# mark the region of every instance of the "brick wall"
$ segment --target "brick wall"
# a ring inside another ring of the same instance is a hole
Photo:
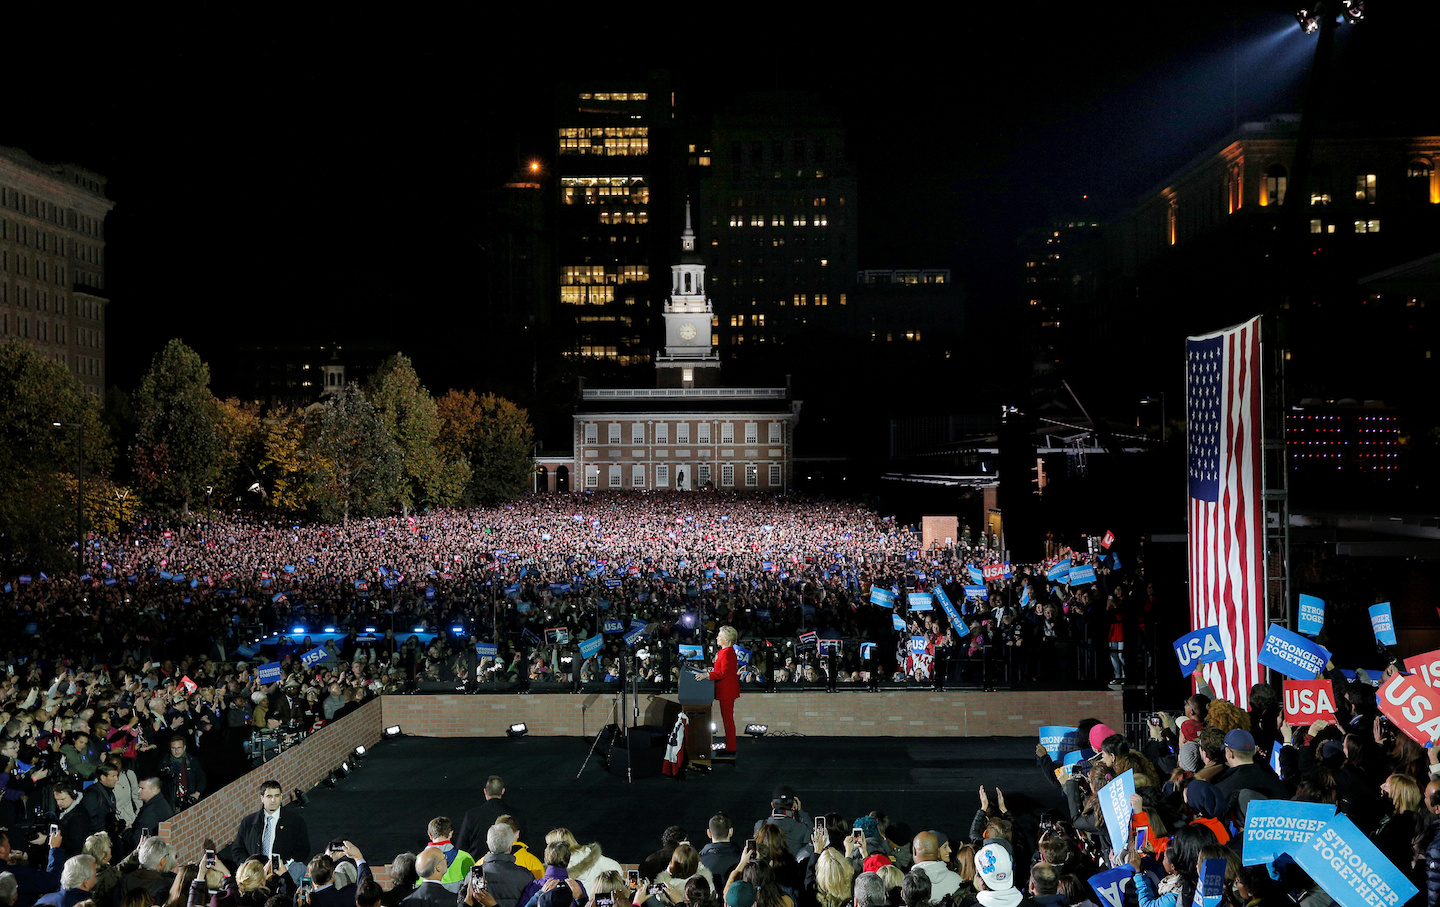
[[[819,736],[1035,736],[1042,725],[1073,724],[1079,717],[1095,717],[1114,727],[1123,726],[1121,693],[1114,691],[927,692],[896,690],[873,693],[784,692],[772,694],[743,692],[736,706],[736,724],[763,723],[774,729]],[[526,722],[532,734],[544,736],[589,736],[614,719],[614,694],[472,695],[383,696],[383,726],[399,724],[405,734],[442,737],[501,737],[511,723]],[[665,724],[664,716],[678,710],[675,696],[640,695],[642,724]]]
[[[232,843],[241,818],[260,808],[260,784],[272,778],[279,781],[287,797],[296,789],[308,791],[326,777],[358,745],[372,746],[380,739],[382,727],[381,719],[383,707],[381,701],[372,701],[337,723],[324,728],[285,752],[160,825],[159,834],[175,847],[182,861],[194,860],[203,855],[203,841],[211,837],[221,849]]]

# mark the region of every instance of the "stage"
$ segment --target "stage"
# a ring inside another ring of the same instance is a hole
[[[581,771],[591,740],[581,738],[528,736],[519,738],[451,739],[405,737],[384,741],[371,748],[361,766],[331,789],[315,788],[304,811],[314,848],[333,837],[349,837],[374,863],[389,863],[397,853],[423,848],[427,821],[440,814],[450,817],[458,832],[465,811],[483,801],[481,790],[488,774],[500,774],[507,786],[506,802],[522,812],[528,827],[527,845],[539,855],[548,829],[565,825],[583,842],[598,841],[605,855],[633,864],[658,849],[664,828],[680,824],[701,847],[710,815],[723,809],[738,827],[748,829],[767,813],[774,785],[790,784],[810,814],[836,811],[848,820],[877,808],[914,831],[935,828],[962,839],[979,804],[977,786],[1000,787],[1014,813],[1064,806],[1058,787],[1047,783],[1035,765],[1034,738],[947,739],[891,737],[785,737],[741,738],[736,765],[717,764],[709,773],[688,771],[683,781],[657,775],[631,782],[603,771],[597,756]]]

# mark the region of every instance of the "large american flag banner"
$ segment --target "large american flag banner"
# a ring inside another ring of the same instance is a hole
[[[1205,677],[1218,695],[1246,709],[1250,687],[1264,678],[1258,657],[1266,632],[1264,593],[1264,556],[1261,445],[1261,389],[1260,318],[1219,332],[1187,339],[1187,424],[1189,520],[1189,574],[1192,630],[1217,625],[1228,654],[1225,660],[1205,666]]]

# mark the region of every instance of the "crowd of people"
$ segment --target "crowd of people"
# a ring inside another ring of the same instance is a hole
[[[617,907],[1019,907],[1174,907],[1196,903],[1204,865],[1215,860],[1223,870],[1218,907],[1323,907],[1346,902],[1287,857],[1244,866],[1246,819],[1259,801],[1277,799],[1322,804],[1352,821],[1418,890],[1410,905],[1440,902],[1440,759],[1383,719],[1369,683],[1349,680],[1331,665],[1326,674],[1343,694],[1334,719],[1296,728],[1285,722],[1276,689],[1261,683],[1250,689],[1248,710],[1212,696],[1203,681],[1178,710],[1156,712],[1143,739],[1131,739],[1094,718],[1079,722],[1080,760],[1058,764],[1043,744],[1036,747],[1036,767],[1052,788],[1051,802],[1026,813],[1010,811],[1003,792],[980,785],[980,809],[952,827],[915,829],[879,810],[862,815],[808,814],[796,790],[781,785],[749,822],[716,811],[704,829],[666,828],[658,850],[607,854],[571,827],[533,828],[499,776],[486,780],[483,802],[459,817],[436,816],[427,825],[428,846],[393,857],[385,884],[379,883],[358,846],[341,836],[319,849],[277,782],[262,784],[260,810],[243,820],[232,845],[181,856],[154,835],[130,843],[103,830],[84,835],[63,812],[58,832],[36,831],[28,856],[0,875],[0,905],[54,904],[63,907],[181,907],[182,903],[255,907]],[[1135,782],[1118,848],[1100,792],[1128,772]],[[1114,895],[1101,896],[1099,879],[1119,879]],[[9,857],[14,837],[0,842]]]
[[[1154,589],[1145,582],[1142,557],[1122,571],[1099,552],[1061,550],[981,584],[969,570],[1003,562],[1003,552],[959,538],[926,548],[917,532],[862,506],[784,496],[620,492],[530,497],[505,507],[356,521],[343,525],[278,525],[250,517],[221,515],[188,523],[143,522],[127,533],[88,541],[81,575],[24,577],[9,582],[0,624],[6,660],[19,670],[45,668],[55,656],[144,675],[151,664],[197,659],[225,663],[254,656],[254,642],[295,628],[335,628],[342,636],[327,643],[334,663],[362,660],[380,669],[382,686],[425,681],[485,682],[527,680],[602,682],[626,670],[653,681],[673,683],[680,670],[667,643],[711,640],[716,626],[735,625],[743,640],[768,640],[744,674],[747,682],[811,684],[978,679],[1124,681],[1127,663],[1133,672],[1153,634]],[[1046,568],[1063,558],[1096,565],[1095,581],[1074,586],[1045,579]],[[923,612],[907,593],[929,593],[945,588],[964,620],[957,626],[935,605]],[[578,644],[601,633],[605,644],[593,658],[578,658]],[[872,586],[899,592],[894,608],[872,604]],[[638,645],[623,638],[637,621],[649,625]],[[835,659],[821,658],[811,632],[837,650]],[[498,647],[476,661],[476,641]]]

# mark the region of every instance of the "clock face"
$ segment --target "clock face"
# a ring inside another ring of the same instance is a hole
[[[689,321],[681,325],[679,329],[679,336],[686,341],[692,340],[696,337],[697,331],[695,325]]]

